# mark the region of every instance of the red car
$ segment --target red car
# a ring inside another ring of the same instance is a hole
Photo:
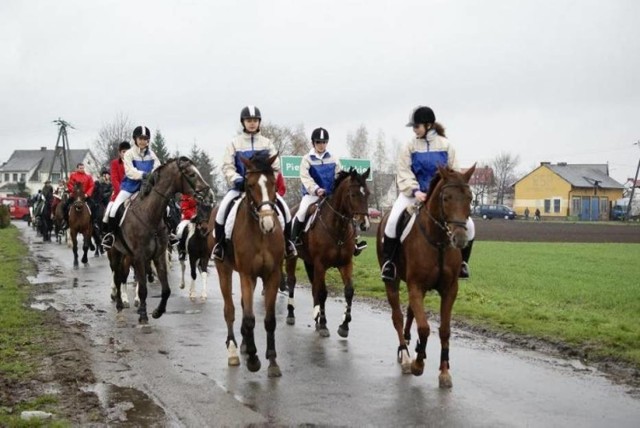
[[[29,220],[30,214],[27,198],[22,197],[7,196],[9,197],[0,197],[0,204],[4,205],[9,207],[10,215],[11,219],[20,219]]]

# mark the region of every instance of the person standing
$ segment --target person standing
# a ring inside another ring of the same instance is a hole
[[[220,261],[224,259],[225,241],[224,221],[227,209],[232,200],[244,192],[244,181],[245,165],[240,161],[240,157],[249,158],[257,153],[264,153],[272,156],[278,153],[272,141],[260,133],[261,113],[257,106],[249,105],[241,110],[240,119],[243,129],[241,133],[232,139],[226,149],[222,165],[222,171],[229,187],[228,191],[220,203],[215,222],[215,230],[216,244],[213,250],[213,258]],[[290,258],[297,255],[295,247],[290,238],[291,230],[291,216],[288,206],[282,197],[276,192],[276,202],[285,220],[284,234],[285,240],[285,257]],[[276,159],[272,165],[276,174],[280,172],[280,160]]]

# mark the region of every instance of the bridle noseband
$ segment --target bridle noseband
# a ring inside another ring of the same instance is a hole
[[[245,194],[248,200],[251,214],[253,218],[259,221],[263,217],[267,217],[273,215],[277,212],[277,208],[275,200],[271,200],[256,202],[251,192],[245,190]],[[264,174],[268,174],[270,171],[263,171],[254,169],[250,170],[248,168],[245,172],[244,176],[245,184],[247,181],[247,175],[253,173]],[[270,212],[264,212],[260,209],[264,206],[268,206],[273,210]]]
[[[429,217],[434,223],[437,226],[445,233],[449,241],[451,241],[453,234],[453,232],[450,225],[456,226],[467,230],[466,221],[451,220],[447,220],[444,210],[444,189],[448,187],[459,187],[465,189],[470,189],[469,185],[465,183],[458,183],[454,184],[444,184],[439,188],[440,208],[439,218],[435,218],[427,209],[427,213]],[[430,243],[432,243],[425,231],[423,230],[424,233]],[[420,204],[423,206],[426,204]]]

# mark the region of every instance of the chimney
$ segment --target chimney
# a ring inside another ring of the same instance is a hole
[[[550,162],[546,161],[542,161],[541,163],[540,161],[540,166],[546,166],[551,164]]]
[[[558,162],[558,164],[556,165],[561,166],[567,166],[567,163],[565,162]]]
[[[42,151],[46,151],[47,150],[46,146],[41,146],[40,150]]]

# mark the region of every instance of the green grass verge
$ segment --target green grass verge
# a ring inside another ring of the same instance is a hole
[[[619,358],[640,368],[640,244],[530,243],[498,242],[476,242],[471,260],[472,279],[460,282],[460,290],[454,308],[454,319],[462,319],[472,324],[558,342],[565,342],[588,351],[590,356]],[[355,259],[354,278],[357,295],[386,299],[372,240],[370,247]],[[338,271],[332,268],[327,274],[327,282],[336,293],[341,294],[342,285]],[[428,293],[424,307],[437,313],[439,306],[439,297],[434,293]],[[303,270],[299,268],[297,277],[303,282],[308,282]],[[406,286],[401,284],[403,300],[406,304]]]
[[[7,388],[11,385],[25,384],[38,375],[42,359],[47,355],[43,343],[43,338],[58,334],[47,328],[44,314],[27,307],[30,291],[29,287],[25,280],[25,272],[31,269],[27,261],[28,250],[19,237],[19,230],[13,226],[0,230],[0,303],[0,387]],[[55,412],[57,401],[56,397],[51,395],[43,395],[35,397],[22,397],[9,408],[5,401],[0,407],[0,426],[32,427],[37,426],[67,426],[66,421],[20,421],[20,413],[24,410],[39,410]],[[17,397],[5,397],[13,401]]]

